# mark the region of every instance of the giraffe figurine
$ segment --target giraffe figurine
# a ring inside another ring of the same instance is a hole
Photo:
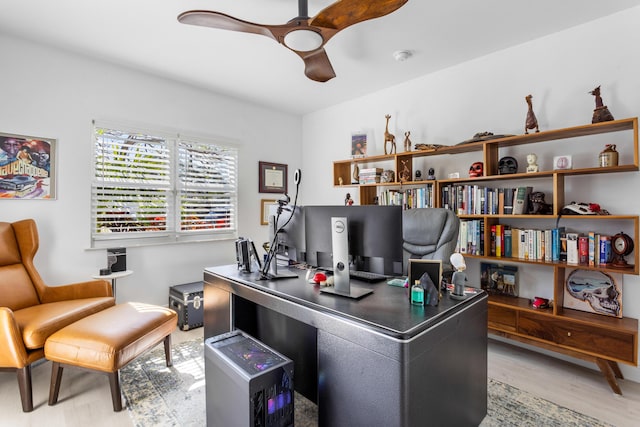
[[[539,130],[537,119],[533,111],[532,104],[532,95],[530,94],[525,97],[525,99],[528,105],[528,110],[526,118],[525,127],[525,134],[529,134],[528,129],[535,129],[536,134]]]
[[[388,154],[396,153],[396,148],[395,137],[393,134],[389,133],[388,128],[389,120],[391,117],[389,114],[385,115],[386,121],[386,125],[384,135],[384,151],[385,155]],[[387,152],[387,142],[391,142],[391,148],[389,152]]]

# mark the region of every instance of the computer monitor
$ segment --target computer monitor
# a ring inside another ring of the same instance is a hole
[[[349,245],[349,253],[352,262],[350,269],[389,275],[401,275],[403,270],[402,265],[403,261],[402,210],[401,206],[388,206],[367,205],[363,206],[304,206],[304,215],[306,243],[306,260],[307,264],[318,267],[332,267],[332,240],[331,217],[346,217],[348,225]]]
[[[278,232],[276,242],[276,254],[281,258],[285,258],[294,263],[301,263],[305,262],[305,225],[303,207],[297,206],[298,207],[288,206],[283,209],[279,216],[277,212],[278,207],[274,205],[274,209],[270,212],[269,231],[269,243],[273,242],[276,231]],[[273,218],[274,222],[270,222]],[[277,224],[274,223],[277,219]]]

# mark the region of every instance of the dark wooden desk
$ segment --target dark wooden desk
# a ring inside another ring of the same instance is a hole
[[[433,425],[461,426],[478,425],[486,415],[487,401],[487,296],[482,290],[460,302],[444,296],[437,307],[422,307],[409,305],[406,289],[390,286],[383,282],[374,284],[352,281],[352,286],[371,287],[375,292],[358,301],[319,292],[319,288],[304,281],[304,271],[298,271],[301,278],[261,282],[256,274],[241,274],[235,265],[205,268],[204,275],[204,318],[205,338],[240,328],[295,361],[295,389],[318,404],[320,426],[395,426],[399,427]]]

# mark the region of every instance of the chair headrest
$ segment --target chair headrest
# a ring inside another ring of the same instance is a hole
[[[0,266],[16,264],[21,262],[21,256],[14,230],[11,223],[4,222],[0,222]]]

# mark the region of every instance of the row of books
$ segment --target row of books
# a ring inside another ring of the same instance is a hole
[[[486,187],[478,185],[456,185],[452,184],[442,187],[442,206],[455,212],[459,215],[471,215],[476,214],[480,215],[511,214],[525,214],[529,212],[529,197],[532,191],[532,187],[498,188]]]
[[[481,256],[490,256],[550,262],[565,262],[572,265],[581,265],[596,266],[609,264],[612,259],[611,236],[597,233],[592,231],[582,234],[568,231],[563,227],[548,229],[523,229],[501,224],[492,225],[489,231],[488,248],[485,248],[485,233],[483,220],[461,220],[460,225],[457,249],[460,253]]]
[[[364,168],[359,171],[358,180],[360,184],[367,184],[380,183],[383,170],[383,168]]]
[[[428,185],[424,187],[411,188],[403,190],[392,189],[382,190],[378,192],[378,205],[386,205],[403,206],[404,209],[421,208],[429,208],[434,207],[434,202],[433,185]]]

